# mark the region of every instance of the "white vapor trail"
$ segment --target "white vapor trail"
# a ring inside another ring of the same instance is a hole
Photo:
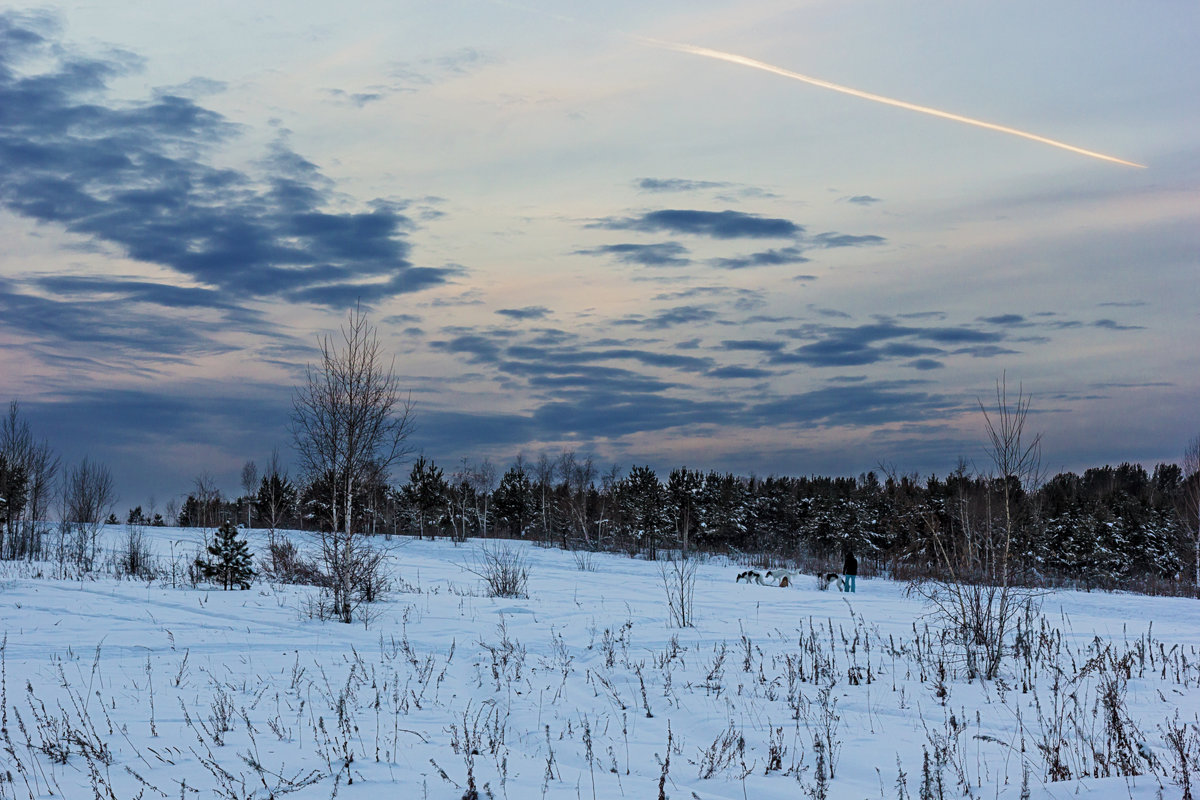
[[[645,43],[658,47],[720,60],[761,70],[830,90],[881,103],[1023,138],[1101,160],[1132,167],[1145,168],[1144,165],[1085,149],[1052,139],[1017,129],[964,116],[949,112],[859,90],[798,73],[770,64],[740,55],[687,44],[667,42],[639,37]]]

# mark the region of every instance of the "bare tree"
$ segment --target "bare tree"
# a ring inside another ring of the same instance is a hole
[[[551,482],[554,476],[555,462],[545,453],[541,453],[533,471],[539,489],[540,499],[540,510],[543,541],[548,544],[551,537],[548,510],[548,493],[551,489]]]
[[[37,556],[40,552],[40,544],[54,490],[54,484],[60,464],[59,458],[53,451],[46,440],[36,440],[27,420],[21,418],[17,400],[10,401],[9,413],[0,422],[0,454],[11,468],[17,468],[23,473],[25,481],[25,502],[21,519],[19,538],[15,538],[18,531],[10,524],[6,546],[0,547],[1,557]]]
[[[1042,482],[1041,455],[1041,434],[1028,434],[1025,429],[1030,407],[1031,398],[1019,384],[1016,398],[1011,403],[1007,394],[1006,375],[996,382],[996,408],[990,413],[980,399],[979,406],[984,418],[989,441],[988,453],[996,470],[996,476],[1002,483],[1004,535],[1002,552],[989,558],[988,567],[1004,586],[1011,580],[1011,549],[1015,525],[1015,494],[1023,489],[1033,489]]]
[[[74,524],[76,532],[73,554],[76,561],[83,569],[90,569],[97,555],[99,533],[117,500],[112,474],[106,465],[93,461],[85,457],[81,463],[66,473],[63,490],[63,525]]]
[[[117,500],[112,474],[106,465],[92,461],[86,456],[79,465],[68,471],[65,481],[64,500],[64,518],[72,522],[97,525],[102,524],[111,512]]]
[[[203,528],[215,528],[221,521],[219,517],[221,512],[222,496],[221,491],[212,475],[206,471],[195,477],[193,481],[196,505],[197,519],[192,520],[192,524],[198,523]]]
[[[458,469],[451,476],[450,510],[449,516],[453,531],[453,539],[457,542],[465,542],[468,530],[467,515],[468,500],[477,512],[474,502],[475,489],[473,481],[475,471],[467,456],[460,456]]]
[[[287,514],[294,491],[286,471],[281,467],[278,449],[274,447],[258,492],[257,501],[260,507],[260,515],[264,515],[268,527],[272,534],[280,527]]]
[[[1200,434],[1189,442],[1185,448],[1182,464],[1184,481],[1185,511],[1185,524],[1189,523],[1193,524],[1195,570],[1194,579],[1198,595],[1200,595]]]
[[[562,483],[566,490],[564,499],[567,513],[578,538],[589,548],[593,547],[588,524],[589,520],[587,512],[589,493],[593,488],[597,473],[592,457],[587,455],[581,462],[572,449],[562,453],[557,463],[557,470]],[[567,530],[563,529],[563,548],[568,546],[566,539]]]
[[[246,527],[250,529],[252,522],[252,511],[254,503],[254,498],[258,485],[258,470],[254,460],[247,460],[244,464],[241,471],[241,485],[243,489],[246,504],[247,518],[247,523]]]
[[[486,456],[481,463],[474,469],[473,481],[477,499],[482,501],[482,512],[480,516],[483,537],[487,538],[487,525],[488,507],[491,495],[496,486],[497,475],[495,466]]]
[[[936,515],[927,515],[931,547],[941,561],[946,579],[913,584],[912,590],[926,599],[957,639],[963,650],[969,677],[996,678],[1011,634],[1022,614],[1030,614],[1037,595],[1034,591],[1013,585],[1012,545],[1018,522],[1018,494],[1024,487],[1035,488],[1041,481],[1040,447],[1041,435],[1026,432],[1031,397],[1019,387],[1015,400],[1009,398],[1004,377],[996,383],[996,405],[992,411],[979,402],[988,438],[988,453],[995,469],[994,479],[1000,483],[1002,520],[972,539],[969,535],[963,548],[953,551],[943,537]],[[966,500],[960,497],[959,511],[967,528]],[[960,477],[966,469],[960,465]]]
[[[350,623],[360,587],[355,586],[364,549],[357,546],[354,518],[355,493],[373,476],[386,477],[391,467],[411,452],[407,442],[413,426],[411,399],[401,395],[393,363],[387,364],[375,330],[360,307],[354,308],[340,330],[340,342],[328,335],[319,340],[320,360],[307,366],[305,383],[294,391],[290,429],[302,464],[310,479],[323,479],[329,493],[330,529],[324,533],[322,551],[331,584],[336,617]]]

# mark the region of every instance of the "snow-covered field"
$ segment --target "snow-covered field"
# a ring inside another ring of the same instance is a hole
[[[1064,592],[1046,594],[1023,653],[1006,658],[1000,680],[968,682],[957,646],[940,635],[939,621],[899,583],[860,579],[856,595],[817,590],[815,578],[788,589],[733,583],[740,566],[710,559],[697,569],[694,628],[671,627],[658,563],[594,554],[592,570],[580,570],[572,553],[515,543],[530,565],[527,599],[489,599],[477,574],[481,544],[398,540],[388,542],[393,590],[364,626],[310,619],[314,588],[255,583],[250,591],[223,591],[108,578],[68,581],[35,577],[29,564],[0,566],[0,632],[4,632],[4,734],[0,743],[0,798],[254,797],[437,798],[488,797],[657,798],[755,798],[819,796],[822,761],[830,798],[907,798],[962,796],[1018,798],[1026,777],[1030,797],[1181,797],[1164,734],[1174,720],[1191,734],[1200,706],[1200,605],[1191,600]],[[163,561],[192,550],[199,530],[146,529]],[[262,553],[264,536],[255,530],[250,547]]]

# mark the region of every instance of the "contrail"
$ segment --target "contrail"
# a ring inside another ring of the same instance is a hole
[[[765,71],[845,94],[901,108],[1016,136],[1094,158],[1131,167],[1146,168],[1144,165],[1088,150],[1059,141],[1013,128],[859,90],[798,73],[744,56],[692,45],[667,42],[639,37],[644,42],[659,47],[725,61]]]

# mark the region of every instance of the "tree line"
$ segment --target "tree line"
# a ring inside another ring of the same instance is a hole
[[[745,476],[680,467],[661,476],[649,465],[600,473],[592,459],[570,452],[529,460],[519,455],[502,474],[490,461],[461,461],[449,473],[422,454],[413,460],[405,482],[395,485],[372,479],[355,488],[351,502],[356,533],[454,538],[481,537],[526,538],[565,548],[616,551],[656,558],[662,550],[753,554],[836,564],[850,548],[875,571],[901,576],[940,572],[947,554],[956,557],[1006,534],[1003,510],[1008,492],[1013,573],[1026,580],[1066,582],[1085,587],[1117,587],[1131,583],[1193,582],[1196,519],[1193,498],[1200,473],[1185,474],[1180,464],[1157,464],[1151,471],[1131,462],[1060,473],[1034,486],[974,471],[962,462],[946,476],[867,472],[854,477]],[[274,457],[252,493],[226,500],[204,477],[196,481],[209,489],[190,493],[174,521],[181,526],[213,527],[237,519],[266,529],[334,530],[334,509],[345,509],[344,497],[323,479],[295,482]]]
[[[223,524],[316,531],[337,617],[349,618],[361,567],[372,559],[363,537],[374,535],[521,537],[572,549],[618,551],[651,558],[700,551],[789,560],[799,565],[834,572],[844,551],[855,551],[866,569],[898,577],[947,576],[957,581],[1050,583],[1179,592],[1200,589],[1200,437],[1187,448],[1181,464],[1159,464],[1151,471],[1130,462],[1045,478],[1040,469],[1040,437],[1025,434],[1030,397],[1019,390],[1014,401],[998,380],[995,408],[981,406],[992,464],[978,471],[961,462],[945,477],[902,474],[890,469],[848,477],[745,476],[680,467],[662,475],[647,465],[599,470],[592,458],[568,451],[531,460],[519,455],[502,473],[491,460],[461,460],[449,471],[422,454],[411,460],[405,481],[392,481],[393,470],[411,455],[412,411],[362,309],[355,308],[336,337],[319,339],[320,359],[307,367],[305,382],[294,390],[290,427],[301,473],[293,478],[274,450],[261,473],[253,460],[243,464],[240,495],[227,499],[209,474],[199,475],[182,503],[168,502],[166,515],[133,507],[125,519],[130,525],[169,524],[214,529]],[[100,524],[117,522],[112,476],[105,466],[86,460],[60,474],[60,461],[45,441],[36,439],[14,403],[0,425],[0,558],[43,559],[56,484],[62,510],[54,552],[71,551],[73,562],[94,557]]]

